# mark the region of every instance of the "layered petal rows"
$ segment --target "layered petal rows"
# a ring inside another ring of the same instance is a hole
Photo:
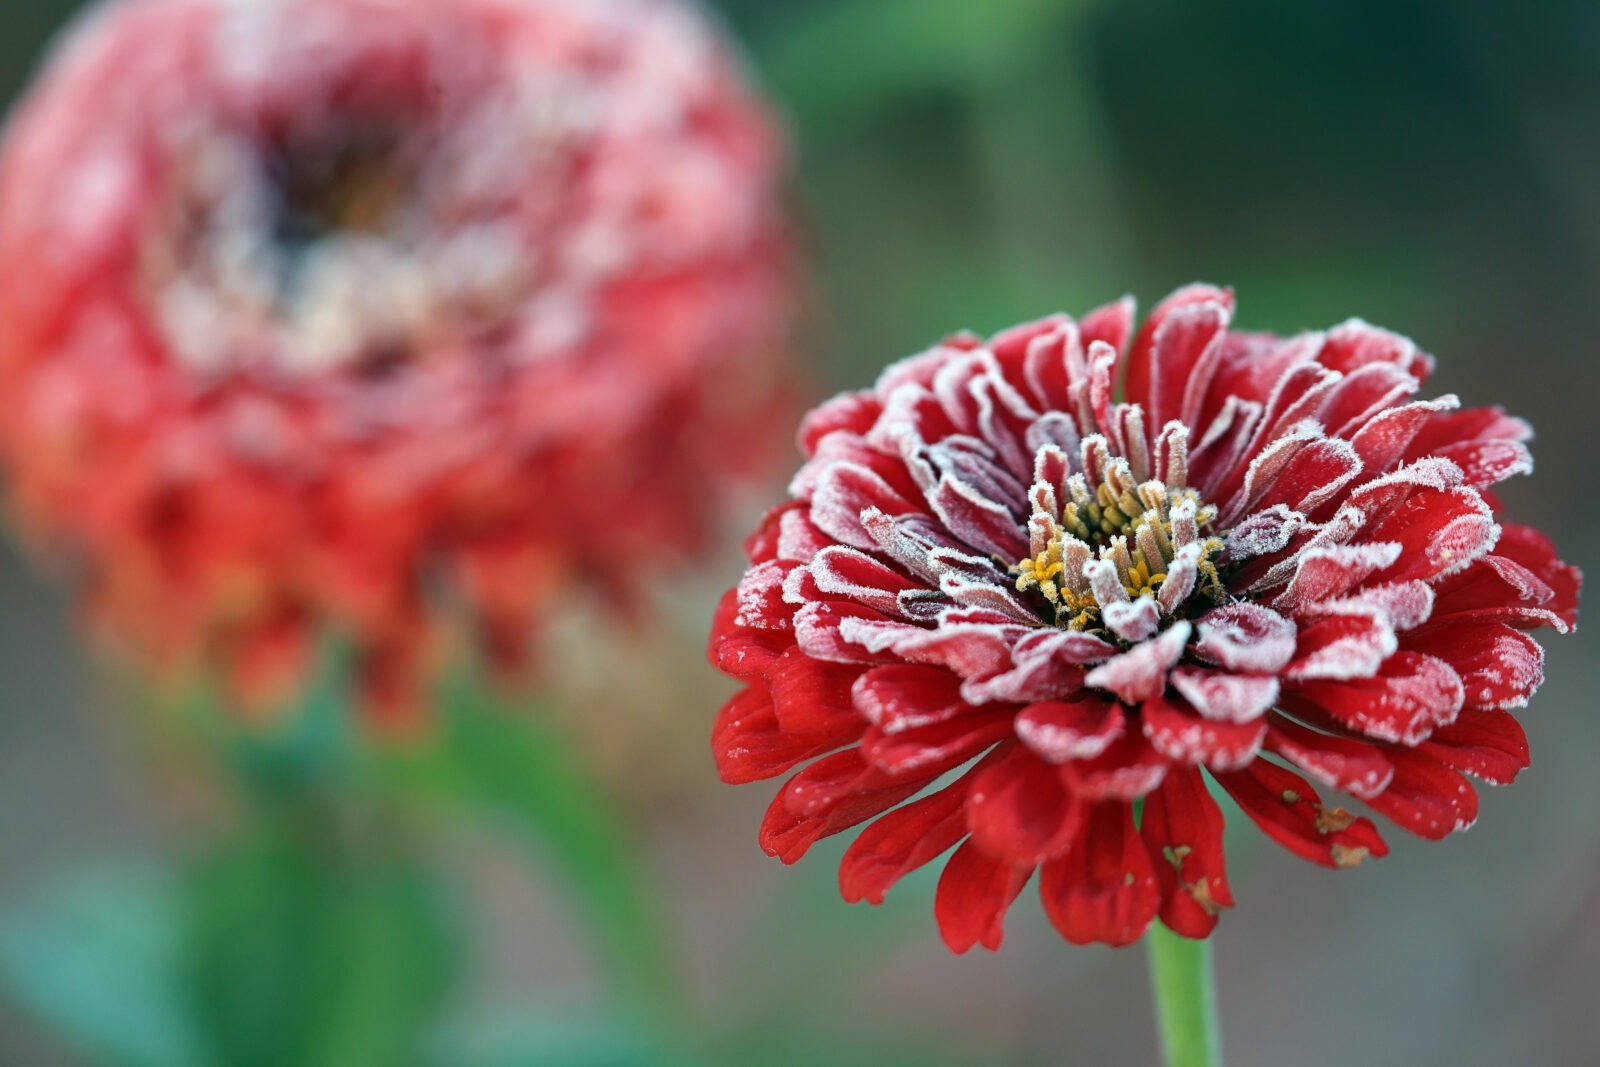
[[[983,340],[963,334],[887,369],[872,390],[838,396],[806,417],[791,501],[770,512],[746,544],[752,567],[721,603],[709,645],[713,663],[745,685],[717,717],[712,740],[721,777],[737,784],[791,773],[760,827],[763,849],[792,863],[822,837],[861,826],[839,870],[844,897],[877,903],[901,876],[946,854],[934,909],[949,947],[999,946],[1005,912],[1035,873],[1046,914],[1067,940],[1127,945],[1157,917],[1184,936],[1205,937],[1234,900],[1224,865],[1222,792],[1285,849],[1336,869],[1388,852],[1374,821],[1323,799],[1320,788],[1347,794],[1410,832],[1436,839],[1473,824],[1479,798],[1468,777],[1508,783],[1529,760],[1516,717],[1542,679],[1542,652],[1527,631],[1575,626],[1580,577],[1536,530],[1499,521],[1488,486],[1531,468],[1528,425],[1493,409],[1461,409],[1455,397],[1417,399],[1433,361],[1406,339],[1359,321],[1288,338],[1232,330],[1233,293],[1199,284],[1172,294],[1137,328],[1129,299],[1074,320],[1061,314]]]
[[[440,589],[477,622],[495,658],[512,666],[553,593],[580,575],[619,606],[634,598],[642,576],[706,543],[740,463],[769,458],[767,426],[787,407],[784,360],[793,289],[782,207],[783,137],[715,28],[685,0],[113,0],[79,21],[12,118],[0,157],[0,443],[17,510],[40,542],[72,548],[99,617],[120,637],[162,661],[222,658],[243,691],[271,690],[294,676],[316,631],[329,623],[356,635],[374,694],[404,699],[417,672],[430,597]]]

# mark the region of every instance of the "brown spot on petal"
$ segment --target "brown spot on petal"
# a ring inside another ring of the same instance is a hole
[[[1193,883],[1183,883],[1182,888],[1188,893],[1208,916],[1217,916],[1222,911],[1222,905],[1217,902],[1212,895],[1209,886],[1209,878],[1204,877]]]
[[[1315,824],[1318,831],[1324,834],[1339,832],[1345,830],[1356,821],[1356,817],[1341,807],[1328,807],[1319,805]]]
[[[1282,792],[1281,796],[1284,803],[1291,806],[1298,803],[1302,797],[1295,790],[1287,789]]]
[[[1192,852],[1191,846],[1185,845],[1178,846],[1167,846],[1163,848],[1163,856],[1171,865],[1180,870],[1186,856]]]
[[[1352,847],[1337,843],[1332,846],[1331,855],[1336,866],[1341,869],[1348,869],[1358,866],[1370,856],[1370,850],[1364,846],[1358,846]]]

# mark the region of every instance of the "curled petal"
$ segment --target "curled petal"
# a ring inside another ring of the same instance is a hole
[[[1243,723],[1258,719],[1271,708],[1280,693],[1277,678],[1266,675],[1233,674],[1222,671],[1189,666],[1179,666],[1172,671],[1171,680],[1174,687],[1202,716],[1224,722]]]
[[[1051,701],[1030,705],[1017,716],[1014,725],[1017,736],[1038,756],[1051,763],[1061,763],[1075,759],[1090,759],[1102,754],[1125,731],[1125,717],[1119,705],[1089,696],[1070,702]]]
[[[1369,806],[1409,831],[1425,838],[1438,840],[1453,832],[1469,828],[1477,819],[1478,797],[1470,783],[1458,772],[1425,754],[1405,748],[1391,748],[1387,754],[1395,773],[1388,787],[1379,794],[1366,800]]]
[[[1237,723],[1206,718],[1193,713],[1187,708],[1157,697],[1145,701],[1141,708],[1141,723],[1144,734],[1156,751],[1177,763],[1200,764],[1217,771],[1235,770],[1250,763],[1257,754],[1267,730],[1265,720]]]
[[[1156,638],[1145,642],[1095,668],[1085,678],[1086,684],[1111,692],[1126,703],[1134,704],[1159,694],[1165,688],[1168,671],[1181,657],[1191,629],[1189,622],[1180,620]]]
[[[1295,654],[1296,627],[1294,623],[1277,613],[1259,605],[1242,603],[1223,606],[1207,613],[1197,623],[1196,655],[1203,660],[1240,673],[1267,675],[1274,674],[1285,666]]]

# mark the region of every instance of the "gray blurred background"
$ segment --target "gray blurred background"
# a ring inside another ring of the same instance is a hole
[[[1077,312],[1130,291],[1147,307],[1173,286],[1198,278],[1236,286],[1241,327],[1289,332],[1357,315],[1408,334],[1440,358],[1430,389],[1503,406],[1535,423],[1537,474],[1504,488],[1509,515],[1549,531],[1569,559],[1596,572],[1596,316],[1600,266],[1600,4],[1538,0],[1508,4],[1374,0],[1338,3],[1019,0],[725,0],[719,6],[791,122],[817,287],[814,315],[816,393],[867,384],[883,364],[962,326],[983,332],[1057,309]],[[1590,710],[1600,677],[1590,632],[1546,640],[1548,682],[1524,717],[1535,760],[1515,788],[1487,792],[1478,827],[1439,845],[1391,833],[1392,855],[1352,872],[1326,873],[1264,845],[1250,829],[1229,838],[1238,905],[1216,933],[1225,1043],[1237,1065],[1600,1063],[1600,824],[1594,799],[1600,723]],[[761,856],[754,831],[771,788],[717,786],[703,742],[724,686],[698,659],[705,618],[738,565],[730,550],[724,570],[673,589],[674,631],[630,701],[672,690],[643,713],[651,728],[590,739],[607,766],[628,769],[648,735],[650,775],[632,777],[641,826],[703,995],[718,1020],[784,1012],[853,1028],[907,1032],[987,1064],[1139,1064],[1155,1062],[1142,952],[1072,948],[1053,936],[1029,894],[1014,908],[1004,952],[952,958],[937,941],[927,878],[908,883],[878,912],[838,901],[831,873],[843,843],[818,849],[792,872]],[[77,864],[181,842],[191,807],[77,644],[64,591],[32,570],[9,544],[0,555],[0,904]],[[558,980],[581,997],[590,977],[543,890],[500,870],[492,854],[473,858],[494,924],[483,981],[511,991]],[[73,3],[8,0],[0,8],[0,101],[15,95]],[[0,1004],[0,1063],[42,1067],[77,1062],[16,1009]],[[597,700],[607,682],[577,669],[566,685]]]

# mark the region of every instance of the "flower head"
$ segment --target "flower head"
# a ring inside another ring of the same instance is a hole
[[[1498,522],[1488,486],[1531,468],[1528,425],[1495,409],[1460,409],[1455,397],[1415,400],[1433,362],[1408,340],[1359,321],[1289,338],[1232,331],[1232,292],[1198,284],[1171,295],[1134,334],[1132,301],[1019,326],[985,341],[963,334],[886,370],[873,390],[839,396],[811,413],[800,432],[807,463],[747,544],[752,566],[718,611],[709,649],[715,665],[746,684],[717,718],[713,744],[722,778],[739,783],[799,770],[780,791],[760,829],[763,848],[792,863],[820,838],[869,822],[846,851],[839,878],[846,899],[878,902],[901,876],[954,848],[937,885],[936,918],[950,947],[999,946],[1004,913],[1036,871],[1045,912],[1067,940],[1128,944],[1157,917],[1183,935],[1205,937],[1234,898],[1225,871],[1219,786],[1266,835],[1307,860],[1339,869],[1388,852],[1374,822],[1322,798],[1319,787],[1342,791],[1411,832],[1437,839],[1474,822],[1479,798],[1465,775],[1507,783],[1528,763],[1526,738],[1510,710],[1525,705],[1542,678],[1542,652],[1526,631],[1574,626],[1580,577],[1536,530]]]
[[[12,120],[0,162],[0,443],[21,515],[43,540],[70,542],[84,564],[95,608],[116,634],[164,658],[220,655],[247,689],[293,674],[312,632],[328,623],[355,632],[375,688],[403,695],[411,686],[432,591],[454,588],[502,661],[515,660],[551,591],[578,576],[624,606],[653,572],[698,548],[730,483],[728,455],[755,457],[780,397],[791,277],[780,208],[781,137],[721,38],[689,5],[673,0],[122,0],[101,6],[68,37]]]

